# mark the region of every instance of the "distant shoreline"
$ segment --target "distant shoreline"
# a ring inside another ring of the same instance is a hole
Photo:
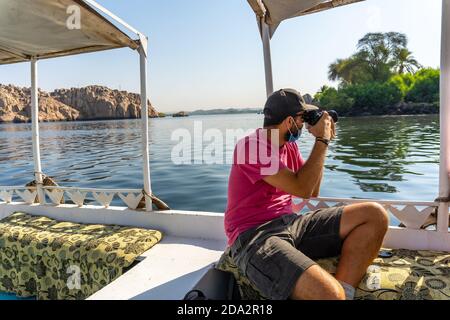
[[[357,111],[353,110],[347,113],[340,113],[342,117],[374,116],[393,115],[407,115],[430,114],[439,114],[439,107],[438,103],[420,103],[402,102],[392,106],[385,106],[375,110],[367,110],[363,109]],[[228,109],[197,110],[190,112],[185,112],[188,116],[201,115],[219,115],[256,113],[261,114],[263,110],[262,108],[248,108],[236,109],[230,108]]]
[[[58,89],[50,93],[39,91],[39,118],[44,122],[103,121],[141,119],[141,104],[139,94],[116,90],[94,85],[81,88]],[[343,108],[342,104],[336,103],[321,106],[325,109],[336,109],[341,117],[349,117],[381,115],[404,115],[435,114],[439,113],[439,103],[416,103],[403,101],[392,105],[382,105],[375,108],[369,104],[358,108]],[[0,123],[31,123],[31,112],[29,88],[23,88],[12,85],[0,85]],[[207,109],[199,109],[192,111],[183,111],[159,112],[147,101],[149,118],[171,118],[195,116],[231,115],[248,114],[262,114],[264,107],[235,108],[231,107]],[[307,93],[304,98],[307,103],[321,105]]]
[[[384,117],[407,116],[416,116],[439,115],[439,111],[434,113],[416,113],[394,114],[368,114],[350,115],[346,115],[340,117],[342,118],[355,118],[378,117]],[[85,122],[118,121],[122,121],[131,120],[140,121],[140,118],[104,118],[100,119],[87,119],[69,120],[47,121],[40,121],[41,124],[46,123],[68,123]],[[252,114],[257,115],[257,113],[251,112],[245,112],[241,113],[234,113],[212,114],[197,114],[191,115],[196,117],[199,116],[210,116],[233,115],[240,115],[238,114],[247,115]],[[17,125],[32,124],[29,120],[28,122],[0,122],[0,126],[2,125],[19,124]],[[174,119],[170,116],[165,117],[149,117],[149,119]]]

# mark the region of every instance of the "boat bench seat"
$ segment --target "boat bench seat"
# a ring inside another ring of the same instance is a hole
[[[382,249],[392,252],[391,258],[379,258],[375,259],[356,291],[355,299],[360,300],[450,300],[450,253],[426,251],[416,251],[400,249],[396,250]],[[243,274],[238,270],[231,257],[229,250],[225,250],[216,268],[225,271],[232,272],[236,278],[242,299],[257,300],[265,299]],[[326,259],[318,260],[317,263],[330,273],[334,274],[340,257]]]
[[[0,292],[13,293],[20,297],[35,297],[40,300],[85,299],[117,278],[130,267],[143,252],[147,252],[161,239],[162,235],[160,231],[139,228],[96,224],[82,224],[64,221],[59,221],[43,216],[37,216],[24,213],[16,212],[0,221]]]

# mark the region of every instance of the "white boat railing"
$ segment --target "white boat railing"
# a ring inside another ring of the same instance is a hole
[[[360,199],[330,198],[316,198],[307,200],[299,199],[294,199],[294,211],[298,213],[305,209],[312,211],[319,209],[365,202],[375,202],[381,204],[385,209],[399,220],[406,228],[413,229],[420,229],[424,224],[433,212],[437,210],[439,204],[435,202],[419,201],[386,200]]]
[[[400,221],[406,228],[413,229],[420,229],[424,224],[433,212],[437,210],[439,203],[431,201],[413,201],[391,200],[357,199],[333,198],[320,197],[322,198],[305,199],[294,198],[293,211],[299,213],[305,210],[309,211],[313,211],[318,209],[364,202],[376,202],[382,205],[390,213]],[[141,189],[109,189],[87,188],[52,186],[43,187],[46,197],[43,204],[58,205],[71,201],[79,207],[95,202],[106,208],[108,208],[114,199],[120,199],[123,204],[131,210],[135,210],[140,204],[144,194]],[[36,187],[18,186],[0,186],[0,202],[12,203],[14,195],[19,197],[24,203],[29,204],[35,203],[38,195]],[[47,203],[46,199],[50,199],[50,203]]]
[[[429,201],[413,201],[391,200],[357,199],[331,198],[316,198],[307,200],[299,199],[294,199],[294,211],[298,213],[306,211],[313,211],[318,209],[364,202],[375,202],[380,204],[393,216],[398,219],[401,225],[397,226],[391,225],[385,237],[383,245],[388,248],[419,250],[450,251],[450,234],[448,230],[448,217],[446,223],[446,228],[439,228],[438,220],[438,214],[439,202]],[[436,225],[436,228],[430,228],[423,229],[423,225]]]
[[[87,204],[88,195],[91,195],[93,200],[105,208],[109,207],[114,198],[121,200],[123,204],[130,209],[135,210],[139,205],[144,195],[143,190],[139,189],[107,189],[81,188],[54,186],[45,186],[47,187],[42,187],[46,195],[50,200],[50,204],[55,205],[59,205],[68,201],[72,201],[77,206],[82,207]],[[35,203],[37,196],[37,192],[36,187],[10,187],[0,187],[0,202],[12,203],[14,195],[17,195],[24,203],[29,204]],[[43,204],[47,204],[45,200],[40,203]]]
[[[144,192],[139,189],[102,189],[53,186],[43,187],[45,197],[44,201],[37,202],[38,193],[36,187],[17,186],[7,187],[0,186],[0,206],[6,210],[6,214],[13,212],[14,208],[19,207],[23,210],[28,210],[32,213],[42,214],[52,212],[56,218],[69,219],[75,215],[99,221],[112,221],[117,218],[114,212],[121,212],[129,223],[129,217],[146,211],[137,208],[142,201]],[[439,202],[429,201],[413,201],[333,198],[315,198],[306,200],[295,198],[293,206],[294,212],[301,213],[318,209],[364,202],[376,202],[380,204],[402,224],[398,226],[391,225],[385,238],[384,246],[391,248],[422,250],[450,251],[450,234],[447,229],[443,230],[437,229],[421,229],[424,224],[430,225],[435,224]],[[208,221],[209,228],[215,228],[215,230],[223,230],[223,215],[216,215]],[[182,217],[196,220],[198,213],[184,213]],[[191,234],[203,234],[205,230],[194,225],[192,227],[196,231]],[[176,220],[165,221],[164,226],[176,227],[172,223],[179,224]],[[125,206],[114,203],[114,207],[110,205],[114,199],[120,199]],[[156,216],[151,215],[153,223]]]

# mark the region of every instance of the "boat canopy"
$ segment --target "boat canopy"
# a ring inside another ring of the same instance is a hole
[[[42,59],[126,47],[137,49],[140,45],[140,40],[134,40],[95,10],[91,1],[75,0],[0,0],[0,64],[6,64],[27,61],[33,59]]]
[[[38,197],[40,204],[46,203],[43,185],[44,174],[42,170],[40,153],[38,108],[39,104],[38,85],[38,60],[126,47],[136,50],[139,54],[140,65],[142,137],[143,175],[143,194],[146,210],[151,212],[153,195],[151,189],[149,159],[147,77],[147,37],[93,0],[0,0],[0,65],[29,61],[31,68],[31,113],[34,172]],[[136,41],[122,31],[119,26],[135,36]]]
[[[288,19],[321,11],[353,3],[359,2],[365,0],[247,0],[259,19],[262,19],[270,28],[270,35],[272,36],[281,22]]]

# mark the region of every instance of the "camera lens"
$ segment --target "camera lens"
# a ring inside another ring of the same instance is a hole
[[[316,125],[319,121],[323,115],[323,111],[317,110],[311,110],[306,112],[305,112],[303,116],[303,121],[307,123],[312,126]],[[338,114],[337,112],[333,110],[329,110],[328,113],[331,117],[335,123],[338,122]]]
[[[338,122],[339,116],[338,118],[338,114],[337,112],[333,110],[330,110],[326,112],[328,112],[328,113],[332,118],[335,123]]]

